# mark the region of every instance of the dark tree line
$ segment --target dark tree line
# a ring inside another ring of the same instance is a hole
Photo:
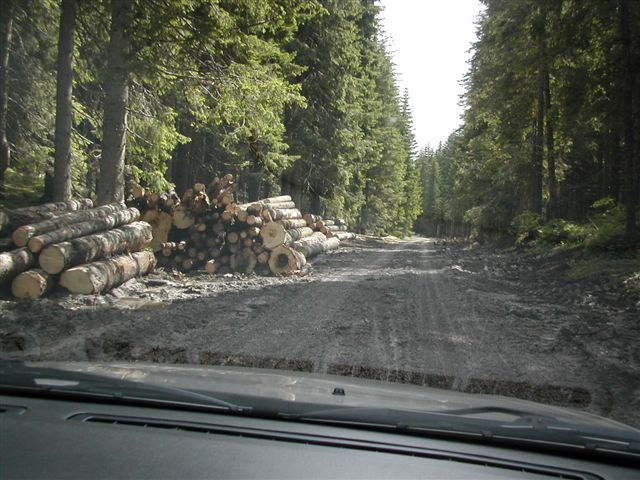
[[[136,184],[160,191],[175,186],[180,193],[194,182],[227,172],[237,174],[244,189],[240,194],[246,201],[279,192],[291,193],[303,208],[346,217],[363,231],[407,234],[420,210],[420,181],[407,99],[399,95],[378,17],[379,8],[373,0],[11,0],[3,2],[0,17],[0,193],[8,206],[77,195],[94,196],[99,204],[122,200]]]
[[[474,47],[466,82],[464,125],[435,151],[425,151],[420,154],[425,185],[423,201],[424,215],[418,223],[427,231],[438,229],[457,234],[473,228],[483,232],[506,231],[524,214],[536,215],[542,223],[557,222],[561,219],[587,222],[594,211],[594,205],[608,205],[623,212],[623,224],[628,238],[635,242],[638,235],[637,221],[639,196],[640,150],[638,135],[640,126],[640,2],[628,0],[484,0],[486,8],[478,23],[478,40]]]

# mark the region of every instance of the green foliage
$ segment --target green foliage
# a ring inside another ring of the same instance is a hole
[[[588,257],[578,258],[572,262],[568,275],[571,279],[579,280],[591,277],[617,277],[624,280],[630,290],[636,290],[640,284],[640,254],[631,252],[619,253],[601,251],[596,253],[590,253]]]
[[[593,206],[587,222],[573,222],[562,219],[553,219],[543,224],[540,216],[532,212],[526,211],[515,217],[512,223],[512,232],[516,238],[517,243],[531,243],[541,247],[550,247],[555,246],[576,248],[577,247],[592,250],[613,250],[626,248],[625,225],[626,213],[624,208],[608,196],[595,202]]]
[[[7,177],[7,186],[4,201],[0,202],[0,207],[5,208],[18,208],[33,205],[39,203],[43,193],[44,185],[44,174],[25,173],[20,169],[9,168],[6,173]]]
[[[539,236],[541,225],[541,216],[531,211],[526,210],[514,218],[511,223],[511,233],[516,237],[516,242],[522,244],[534,240]]]
[[[620,248],[629,243],[622,239],[625,227],[623,203],[636,204],[633,186],[638,184],[632,158],[623,163],[623,157],[637,148],[627,127],[640,121],[640,103],[630,104],[628,92],[637,88],[637,83],[629,85],[624,66],[640,62],[640,36],[638,29],[631,29],[627,51],[622,47],[623,24],[637,25],[640,20],[640,3],[628,1],[628,15],[623,17],[619,2],[556,0],[483,0],[486,8],[479,18],[477,37],[466,81],[464,125],[435,150],[421,153],[424,213],[417,224],[429,235],[455,234],[449,226],[461,223],[478,239],[488,232],[512,233],[520,244],[535,241],[542,245],[583,245],[589,248]]]
[[[604,211],[597,213],[593,219],[588,233],[585,237],[584,243],[585,247],[592,249],[615,249],[624,247],[625,243],[625,229],[626,211],[623,205],[616,204],[610,201],[612,199],[604,199],[593,204],[594,208],[604,209]]]
[[[246,197],[277,193],[280,183],[305,210],[344,217],[359,231],[408,235],[424,206],[422,191],[423,162],[417,157],[408,94],[400,95],[378,21],[379,7],[371,0],[135,0],[133,20],[129,28],[133,50],[126,64],[130,72],[125,177],[127,189],[137,184],[159,191],[175,186],[179,193],[195,181],[203,181],[221,173],[236,173],[246,189],[237,193]],[[55,104],[55,66],[59,2],[27,0],[20,3],[15,20],[18,41],[11,49],[12,76],[9,133],[15,161],[9,176],[8,194],[12,202],[19,195],[32,202],[34,197],[14,182],[21,181],[41,197],[45,175],[52,163]],[[74,56],[72,158],[73,192],[78,195],[94,194],[102,145],[106,54],[110,33],[110,2],[78,2]]]

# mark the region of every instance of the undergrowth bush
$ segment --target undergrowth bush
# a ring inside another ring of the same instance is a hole
[[[553,246],[570,247],[581,247],[589,249],[608,250],[625,249],[625,209],[623,205],[619,204],[612,198],[607,197],[597,201],[591,206],[591,210],[586,222],[581,223],[560,219],[555,219],[543,224],[539,215],[526,210],[514,218],[511,224],[512,233],[519,244],[532,243],[536,246],[545,247]]]
[[[541,225],[541,216],[535,213],[527,210],[516,216],[511,223],[511,232],[516,238],[516,243],[523,244],[535,240],[539,237]]]

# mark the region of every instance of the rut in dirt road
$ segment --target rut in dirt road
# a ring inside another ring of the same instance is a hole
[[[98,297],[62,297],[37,303],[3,302],[0,338],[5,357],[45,360],[134,361],[251,366],[338,374],[412,383],[471,392],[500,394],[582,408],[640,425],[637,401],[640,382],[638,362],[609,355],[607,364],[594,360],[591,345],[576,343],[572,333],[594,319],[590,308],[549,302],[547,298],[532,294],[514,276],[494,273],[494,258],[423,239],[408,241],[375,241],[370,238],[314,260],[312,273],[300,278],[272,279],[187,277],[182,284],[156,274],[106,296],[108,303],[97,305]],[[548,285],[548,278],[539,278],[541,285]]]

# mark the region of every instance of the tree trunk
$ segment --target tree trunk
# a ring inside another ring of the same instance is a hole
[[[623,149],[624,163],[624,195],[626,214],[626,234],[631,244],[635,244],[638,240],[638,228],[636,218],[637,208],[636,175],[636,160],[635,135],[633,111],[634,99],[634,76],[629,19],[629,0],[619,0],[619,21],[622,60],[622,90],[622,123],[624,127],[623,137],[624,143]]]
[[[23,272],[14,278],[11,287],[12,293],[15,297],[23,299],[34,299],[42,297],[54,289],[56,285],[55,277],[39,269],[33,269]]]
[[[69,268],[105,257],[126,252],[138,251],[151,241],[152,235],[151,226],[145,222],[135,222],[117,229],[91,235],[52,245],[44,249],[39,256],[39,265],[46,273],[57,274]]]
[[[127,108],[129,92],[129,59],[131,44],[129,32],[133,10],[133,3],[129,0],[111,0],[111,19],[110,40],[107,55],[107,72],[105,84],[105,95],[102,150],[97,195],[99,205],[124,201],[124,167],[126,144],[127,116]]]
[[[91,221],[99,218],[103,218],[113,213],[126,209],[125,204],[112,204],[92,209],[78,211],[60,215],[49,220],[45,220],[37,223],[24,225],[17,228],[12,235],[12,239],[15,245],[19,247],[26,246],[31,238],[35,236],[50,232],[70,224],[87,221]]]
[[[556,171],[554,140],[554,116],[552,112],[552,105],[550,83],[550,78],[548,70],[545,70],[544,75],[545,75],[544,84],[546,130],[545,134],[547,161],[549,200],[547,211],[547,219],[554,218],[558,215],[558,191]]]
[[[108,230],[131,223],[139,219],[140,215],[139,211],[133,207],[128,209],[116,212],[104,217],[89,221],[71,224],[62,228],[40,235],[32,237],[28,242],[28,246],[31,251],[36,253],[42,250],[45,246],[73,239],[98,232]]]
[[[35,256],[26,248],[20,248],[8,252],[0,253],[0,285],[12,279],[17,275],[35,265]]]
[[[72,268],[64,272],[60,279],[60,285],[67,289],[72,293],[81,294],[96,294],[105,292],[135,277],[146,275],[154,269],[156,262],[154,254],[148,251],[142,251],[127,255],[122,255]]]
[[[72,67],[76,15],[77,5],[76,0],[62,0],[59,33],[57,68],[56,114],[55,125],[55,151],[53,201],[63,201],[71,198],[71,138],[73,117],[72,100],[73,66]]]
[[[7,137],[8,86],[9,72],[8,74],[9,56],[12,33],[12,27],[14,11],[14,0],[4,0],[2,9],[0,7],[0,200],[4,198],[5,192],[5,188],[6,172],[10,165],[10,148]]]
[[[542,214],[543,198],[544,162],[544,136],[545,102],[544,94],[545,84],[544,59],[545,29],[546,14],[541,10],[535,29],[535,40],[538,46],[538,71],[536,89],[537,97],[535,105],[535,115],[533,127],[533,141],[532,150],[531,173],[530,209],[535,213]]]

